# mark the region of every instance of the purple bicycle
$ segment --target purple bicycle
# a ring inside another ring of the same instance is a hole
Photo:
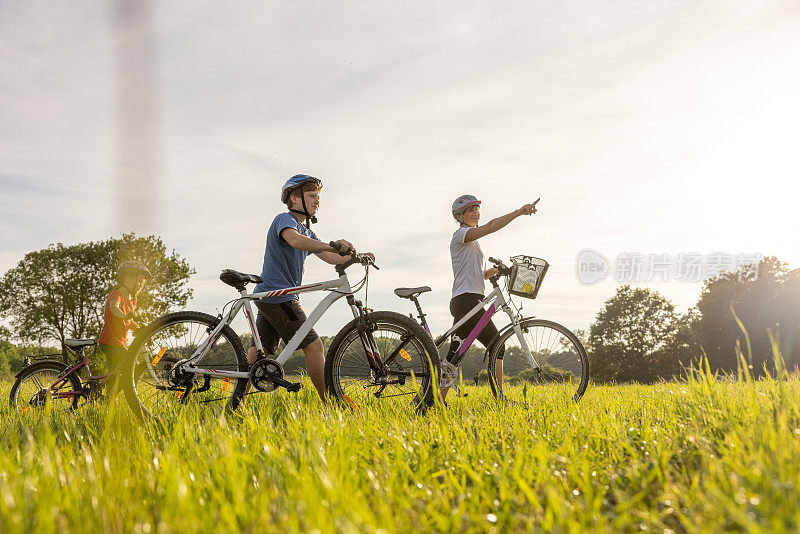
[[[10,405],[20,413],[43,411],[48,404],[54,410],[71,410],[76,408],[82,398],[99,397],[107,383],[114,376],[118,369],[105,374],[93,375],[84,349],[95,345],[96,341],[92,339],[68,339],[64,343],[76,356],[76,360],[70,363],[55,359],[33,360],[27,358],[25,367],[15,376],[16,380],[10,391]],[[87,375],[84,383],[80,377],[80,372],[85,369]]]
[[[493,338],[486,350],[487,377],[493,393],[497,397],[515,400],[508,395],[512,392],[503,385],[549,386],[547,394],[552,396],[560,391],[578,402],[588,386],[589,364],[585,349],[576,335],[565,327],[552,321],[531,317],[523,317],[511,300],[511,294],[532,300],[536,297],[549,264],[543,259],[522,255],[511,258],[512,266],[506,266],[501,260],[487,258],[499,271],[489,279],[493,290],[466,315],[441,336],[433,338],[417,296],[429,291],[431,287],[399,288],[394,291],[397,296],[411,300],[415,304],[420,323],[431,336],[437,348],[441,347],[452,338],[459,343],[457,351],[450,362],[445,357],[441,361],[439,384],[442,388],[456,387],[459,383],[459,365],[480,333],[498,310],[509,316],[510,323]],[[455,337],[457,329],[471,319],[479,316],[477,323],[464,340]],[[508,300],[498,282],[502,277],[506,277]],[[526,388],[516,388],[514,395],[522,393]]]

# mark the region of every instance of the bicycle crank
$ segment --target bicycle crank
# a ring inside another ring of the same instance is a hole
[[[254,387],[260,391],[265,392],[272,392],[278,387],[285,387],[287,391],[294,392],[299,391],[302,387],[300,383],[296,383],[290,382],[284,379],[283,369],[276,361],[265,358],[262,358],[253,363],[250,369],[249,378]]]
[[[441,384],[440,387],[445,388],[450,388],[456,385],[458,378],[458,367],[447,361],[443,361],[441,364],[440,377]]]

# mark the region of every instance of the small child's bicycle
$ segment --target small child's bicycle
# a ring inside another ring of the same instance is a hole
[[[76,361],[70,363],[55,359],[26,359],[26,365],[15,375],[16,379],[10,391],[10,405],[20,413],[43,411],[48,404],[55,410],[71,410],[77,408],[81,399],[87,399],[100,396],[107,383],[119,369],[100,375],[93,375],[84,348],[96,345],[95,339],[67,339],[63,344],[77,356]],[[82,369],[86,370],[85,382],[80,379]]]
[[[483,311],[478,323],[464,340],[456,339],[460,344],[452,361],[442,360],[439,385],[444,389],[458,385],[459,365],[467,351],[498,308],[507,314],[511,323],[499,331],[486,349],[488,380],[494,396],[506,399],[509,388],[504,388],[505,384],[528,386],[557,385],[568,392],[576,402],[581,398],[587,387],[589,375],[589,364],[585,349],[577,336],[565,327],[552,321],[523,316],[516,308],[512,309],[511,295],[535,299],[549,265],[542,259],[521,255],[512,258],[512,267],[505,266],[502,261],[492,258],[488,259],[498,269],[498,273],[489,279],[494,289],[464,317],[434,341],[437,348],[442,346],[460,326],[476,315]],[[420,323],[430,335],[430,330],[417,298],[419,294],[431,290],[425,287],[395,289],[395,295],[413,301],[419,314]],[[498,283],[499,277],[507,277],[508,303]],[[497,366],[498,359],[503,363]]]

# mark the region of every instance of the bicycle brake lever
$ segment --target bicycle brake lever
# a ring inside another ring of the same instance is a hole
[[[380,269],[369,256],[365,255],[360,255],[359,259],[362,264],[366,266],[371,266],[375,268],[376,270],[380,270]]]

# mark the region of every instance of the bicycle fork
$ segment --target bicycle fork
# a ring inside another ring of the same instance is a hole
[[[516,318],[512,318],[513,329],[517,336],[518,340],[527,359],[533,370],[539,371],[541,367],[535,359],[532,351],[531,351],[520,325],[520,321]]]

